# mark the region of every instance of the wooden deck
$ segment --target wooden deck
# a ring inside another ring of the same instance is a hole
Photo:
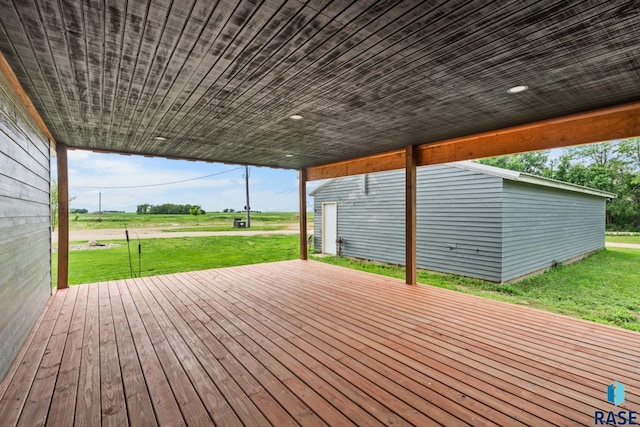
[[[19,359],[0,387],[0,418],[2,426],[198,425],[326,425],[474,425],[593,425],[594,411],[615,409],[606,400],[606,387],[615,379],[626,385],[626,401],[618,409],[640,410],[640,334],[426,286],[408,286],[397,280],[310,261],[289,261],[71,287],[54,295]]]

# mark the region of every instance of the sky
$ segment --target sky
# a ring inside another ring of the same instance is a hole
[[[103,211],[112,210],[116,211],[135,212],[137,205],[146,203],[156,205],[167,203],[199,205],[208,213],[227,209],[242,210],[245,205],[245,166],[121,155],[98,153],[81,150],[68,150],[69,194],[72,199],[70,208],[88,209],[91,213],[99,210],[99,193],[101,193]],[[259,167],[249,167],[250,204],[252,211],[275,212],[298,212],[298,186],[297,171]],[[52,179],[57,180],[56,162],[55,157],[52,161]],[[307,182],[307,194],[322,182]],[[312,209],[310,197],[306,209]]]

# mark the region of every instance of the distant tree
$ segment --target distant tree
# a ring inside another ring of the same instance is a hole
[[[191,214],[192,210],[195,206],[189,204],[183,205],[167,203],[166,204],[158,205],[142,204],[137,206],[136,214],[184,214],[186,215]],[[203,212],[199,205],[197,206],[200,211]]]
[[[478,160],[478,163],[531,174],[538,175],[542,175],[547,168],[547,164],[549,155],[549,151],[541,151],[537,152],[523,153],[512,155],[508,155],[489,158]]]
[[[136,213],[139,214],[149,214],[150,205],[148,204],[140,204],[142,205],[137,205],[137,208]]]
[[[79,208],[72,208],[74,209],[70,209],[70,213],[77,214],[84,214],[88,213],[88,211],[87,209]]]
[[[50,196],[51,230],[54,231],[57,229],[59,217],[59,206],[58,199],[59,201],[58,192],[58,184],[56,180],[52,180],[50,190]],[[69,202],[73,201],[76,197],[70,197]]]
[[[52,181],[51,185],[50,198],[50,203],[51,207],[50,211],[51,215],[51,228],[53,232],[57,229],[58,221],[58,188],[57,181]]]
[[[621,141],[618,146],[618,152],[622,158],[628,162],[633,172],[640,172],[640,137],[636,137]]]
[[[189,213],[194,216],[196,217],[196,224],[198,224],[198,216],[202,214],[204,212],[199,205],[193,205],[195,206],[191,206],[190,209]]]

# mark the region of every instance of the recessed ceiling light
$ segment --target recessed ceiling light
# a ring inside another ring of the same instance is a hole
[[[155,139],[159,141],[166,141],[167,138],[165,137],[160,136],[156,136]]]
[[[298,114],[292,114],[294,115],[290,115],[289,118],[293,120],[299,120],[303,119],[303,116]]]
[[[293,154],[286,154],[285,157],[291,158],[292,156],[293,158]]]
[[[528,86],[524,85],[517,85],[519,86],[515,86],[508,89],[507,92],[511,94],[519,93],[527,90],[528,88]]]

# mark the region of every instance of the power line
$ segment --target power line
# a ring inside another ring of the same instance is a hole
[[[70,188],[89,189],[122,189],[139,188],[154,187],[161,186],[170,185],[192,181],[203,179],[232,172],[238,170],[242,169],[243,167],[236,168],[208,175],[189,179],[171,182],[165,183],[152,184],[132,186],[119,186],[107,187],[101,186],[97,187],[87,186],[69,186]]]

